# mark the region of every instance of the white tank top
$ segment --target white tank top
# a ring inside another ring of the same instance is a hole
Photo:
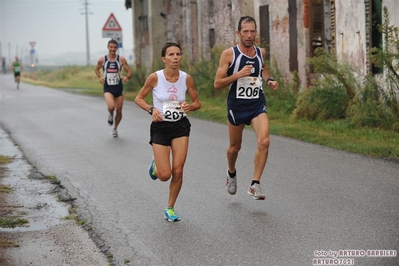
[[[163,121],[175,122],[181,119],[186,116],[181,106],[182,103],[185,102],[187,89],[186,82],[187,74],[179,69],[179,79],[175,83],[171,83],[166,80],[163,69],[156,72],[158,79],[157,86],[153,88],[152,95],[153,93],[153,103],[155,108],[162,113],[163,117]]]

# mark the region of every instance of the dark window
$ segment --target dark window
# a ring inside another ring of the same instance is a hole
[[[376,48],[382,48],[382,33],[379,31],[378,26],[382,24],[382,0],[372,0],[372,9],[371,7],[372,15],[372,24],[371,35],[372,33],[371,42],[371,47]],[[380,73],[384,72],[382,67],[377,67],[373,66],[372,68],[372,72],[375,73]]]
[[[259,26],[260,30],[261,46],[265,48],[266,52],[266,60],[270,60],[270,22],[269,24],[270,18],[269,5],[259,6],[260,24]]]
[[[214,29],[210,29],[209,32],[209,38],[210,48],[214,48],[213,47],[215,44],[215,33]]]

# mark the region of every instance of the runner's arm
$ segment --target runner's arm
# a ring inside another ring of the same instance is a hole
[[[102,76],[100,70],[102,68],[104,61],[103,62],[104,58],[102,56],[98,61],[97,65],[96,65],[95,69],[94,69],[97,76],[100,80],[101,83],[104,83],[105,81],[103,74]]]
[[[233,49],[229,48],[230,49],[227,49],[222,52],[215,78],[214,85],[215,89],[218,90],[222,89],[226,87],[238,79],[245,76],[249,76],[251,73],[252,66],[248,65],[244,67],[239,71],[230,76],[227,77],[227,72],[233,58]]]
[[[128,64],[127,65],[127,60],[123,57],[121,57],[121,62],[123,67],[126,72],[127,73],[125,77],[123,77],[124,82],[128,82],[131,77],[132,77],[132,73],[130,68]]]
[[[271,77],[268,69],[264,62],[262,67],[263,69],[262,73],[262,77],[266,82],[267,80],[267,79]],[[278,83],[277,81],[273,81],[269,80],[267,83],[268,86],[274,90],[276,90],[278,87]],[[263,59],[265,62],[266,52],[264,48],[261,48],[262,55]]]
[[[190,111],[195,111],[201,108],[201,104],[199,100],[197,90],[196,92],[194,81],[191,75],[187,74],[186,84],[187,88],[187,92],[192,102],[193,103],[189,104],[182,105],[184,112],[187,113]]]

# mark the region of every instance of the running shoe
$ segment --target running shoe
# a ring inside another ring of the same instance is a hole
[[[117,139],[118,135],[117,129],[113,129],[112,131],[112,135],[115,139],[116,137]]]
[[[237,176],[236,176],[233,178],[232,179],[229,175],[229,173],[227,173],[226,186],[226,190],[227,190],[229,194],[234,195],[236,194],[237,188]]]
[[[153,159],[149,167],[149,174],[151,178],[151,179],[156,180],[157,178],[155,170],[155,163],[154,159]]]
[[[263,200],[265,199],[265,195],[262,193],[262,189],[261,189],[260,185],[255,183],[254,185],[250,186],[247,192],[247,193],[253,197],[253,199],[258,200]]]
[[[170,221],[170,222],[174,221],[172,222],[180,221],[180,217],[176,214],[173,207],[169,207],[165,209],[164,214],[164,219]]]
[[[107,122],[108,122],[109,126],[112,126],[113,124],[113,114],[109,114]]]

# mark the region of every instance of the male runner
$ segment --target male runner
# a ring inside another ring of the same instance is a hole
[[[269,148],[269,121],[266,106],[266,101],[262,86],[262,78],[266,80],[266,84],[274,90],[278,89],[278,83],[271,78],[268,70],[264,63],[266,53],[265,49],[257,47],[254,44],[257,32],[255,20],[251,17],[245,16],[240,18],[236,34],[239,39],[239,44],[233,47],[227,49],[222,52],[214,84],[215,89],[219,90],[229,86],[229,92],[227,101],[228,115],[228,127],[230,143],[227,152],[228,168],[226,184],[226,188],[229,194],[234,195],[237,189],[236,162],[241,147],[243,130],[246,125],[251,125],[255,132],[258,146],[254,158],[254,172],[252,177],[252,181],[248,189],[248,193],[256,200],[264,200],[265,198],[260,186],[260,179],[266,164]]]
[[[95,68],[95,72],[99,79],[104,85],[103,89],[104,95],[108,108],[107,108],[109,113],[107,121],[110,126],[114,125],[112,132],[112,135],[115,139],[118,135],[117,128],[122,118],[122,110],[124,97],[123,96],[123,87],[122,80],[127,83],[132,76],[130,68],[127,63],[126,59],[124,57],[117,54],[118,46],[118,42],[112,39],[108,43],[107,47],[109,51],[108,55],[100,58]],[[125,77],[121,77],[121,71],[122,67],[127,73]],[[103,68],[103,76],[100,72],[100,68]],[[114,110],[116,111],[115,120],[114,119]]]

